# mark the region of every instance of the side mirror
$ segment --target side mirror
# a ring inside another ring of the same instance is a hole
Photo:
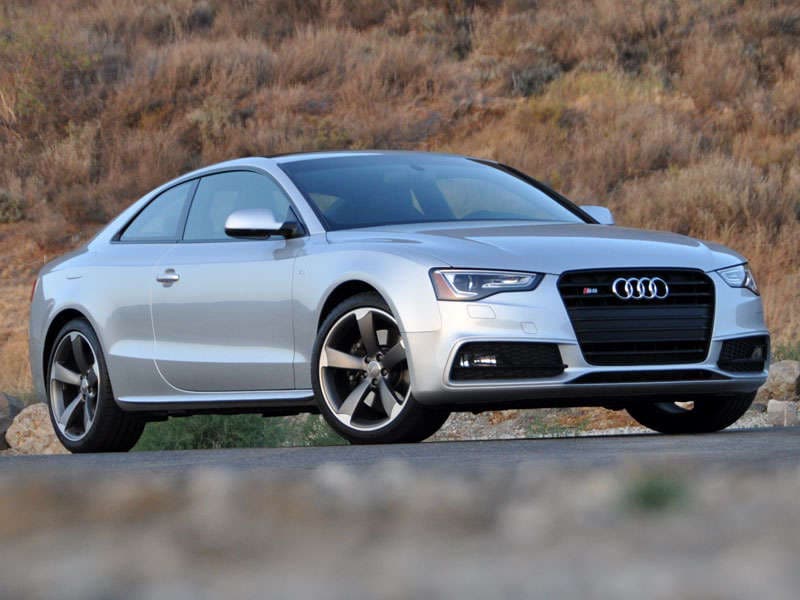
[[[276,219],[273,212],[268,209],[243,209],[235,211],[228,216],[225,223],[225,231],[228,236],[236,238],[257,239],[266,239],[273,235],[277,235],[288,238],[296,236],[300,230],[299,224],[295,222],[281,222]]]
[[[603,225],[614,225],[615,223],[614,217],[609,209],[605,207],[593,205],[580,206],[582,210],[588,214],[599,223]]]

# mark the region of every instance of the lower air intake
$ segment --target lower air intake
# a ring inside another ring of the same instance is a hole
[[[520,380],[553,377],[562,374],[565,367],[557,345],[546,343],[512,342],[470,342],[461,346],[457,354],[451,370],[451,381],[499,380]]]
[[[766,360],[769,355],[769,336],[752,336],[748,337],[731,339],[723,342],[718,364],[721,369],[732,372],[759,372],[764,369]]]

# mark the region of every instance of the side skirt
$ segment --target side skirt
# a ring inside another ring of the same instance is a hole
[[[222,414],[245,413],[261,413],[267,416],[273,416],[296,414],[304,412],[315,412],[316,406],[312,389],[302,390],[280,390],[256,392],[204,393],[181,394],[165,396],[127,397],[120,397],[115,400],[122,410],[134,412],[142,412],[166,415],[181,415],[201,413],[218,413]]]

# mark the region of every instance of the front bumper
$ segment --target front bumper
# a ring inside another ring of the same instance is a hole
[[[431,405],[476,406],[501,408],[505,405],[548,406],[610,404],[627,398],[672,396],[690,394],[720,394],[753,392],[766,381],[768,363],[761,372],[738,373],[721,370],[717,364],[723,342],[728,339],[757,335],[768,335],[764,322],[761,299],[746,290],[728,287],[715,273],[710,273],[715,285],[715,314],[709,351],[703,363],[620,366],[593,366],[585,360],[557,286],[558,276],[547,275],[535,291],[499,294],[478,302],[438,302],[443,326],[437,332],[405,332],[415,398],[421,403]],[[519,380],[455,381],[450,378],[452,365],[458,350],[464,342],[540,342],[557,344],[565,366],[563,373],[553,377]],[[615,374],[635,374],[644,381],[608,383],[584,383],[589,374],[604,380],[615,379]],[[679,372],[706,372],[708,379],[680,378]]]

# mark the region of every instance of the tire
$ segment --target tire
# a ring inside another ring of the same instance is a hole
[[[128,451],[136,444],[145,426],[145,419],[138,415],[122,411],[115,402],[104,356],[98,338],[89,323],[82,319],[76,319],[67,323],[59,332],[49,354],[45,385],[51,422],[60,441],[71,453],[108,452]]]
[[[450,416],[450,412],[445,410],[437,410],[425,407],[423,409],[426,413],[425,417],[418,427],[411,432],[403,441],[406,443],[416,443],[421,442],[429,438],[441,429],[441,428]]]
[[[379,295],[372,293],[361,293],[342,302],[327,316],[319,330],[312,354],[312,383],[320,411],[327,422],[338,434],[353,444],[408,443],[420,442],[438,431],[449,415],[447,411],[432,410],[419,404],[411,393],[410,375],[402,337],[389,307]]]
[[[730,395],[725,397],[705,396],[687,398],[679,402],[693,402],[692,408],[685,408],[673,402],[644,403],[626,407],[631,417],[644,426],[661,433],[670,434],[711,433],[727,428],[738,420],[750,407],[755,397],[755,392]]]

